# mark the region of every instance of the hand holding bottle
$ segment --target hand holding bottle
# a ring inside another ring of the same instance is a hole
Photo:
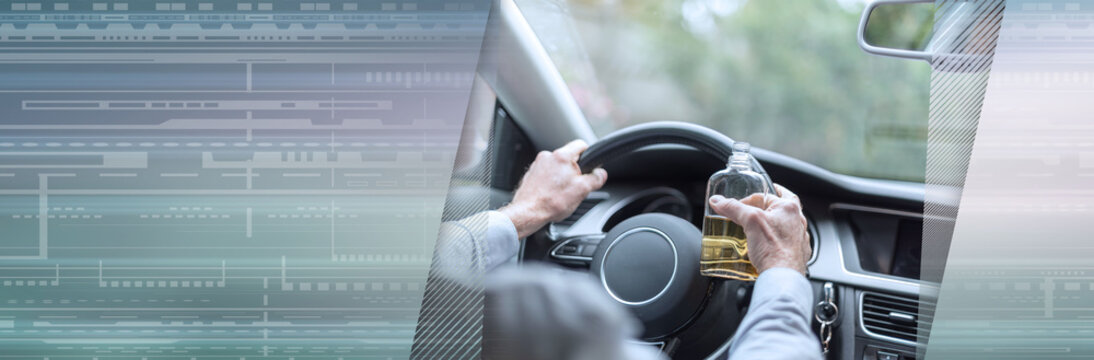
[[[746,232],[740,224],[715,212],[711,205],[707,205],[704,214],[702,247],[700,258],[700,275],[743,281],[755,281],[760,274],[750,260],[749,249]],[[743,199],[756,195],[762,201],[770,189],[768,177],[752,168],[754,161],[750,154],[750,145],[745,142],[737,142],[732,145],[732,154],[728,160],[726,168],[713,174],[708,181],[706,194],[707,198],[717,195],[724,198]]]
[[[716,213],[742,226],[747,237],[750,260],[759,273],[773,267],[786,267],[806,274],[806,263],[812,254],[806,220],[801,210],[800,201],[796,195],[784,187],[775,184],[777,196],[757,194],[738,200],[715,195],[709,199],[711,209]]]

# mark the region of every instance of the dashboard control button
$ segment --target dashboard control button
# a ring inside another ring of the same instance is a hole
[[[572,265],[575,263],[583,263],[587,264],[591,261],[600,241],[604,235],[589,235],[587,236],[575,237],[562,240],[555,244],[549,252],[550,256],[556,260]]]
[[[581,256],[583,256],[592,257],[594,254],[596,250],[597,246],[596,244],[584,244],[581,248],[581,253],[580,251]]]

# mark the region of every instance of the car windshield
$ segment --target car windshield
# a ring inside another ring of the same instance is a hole
[[[930,66],[924,62],[867,55],[856,43],[856,31],[864,0],[515,0],[549,54],[595,132],[600,136],[629,125],[651,121],[674,120],[698,123],[757,146],[783,153],[842,174],[909,181],[922,181],[924,176]],[[921,13],[917,21],[928,22],[934,17],[932,10]],[[917,34],[912,42],[923,42],[928,34]]]

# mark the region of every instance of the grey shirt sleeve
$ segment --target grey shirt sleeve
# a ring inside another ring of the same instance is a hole
[[[813,303],[812,288],[804,276],[794,270],[786,268],[773,268],[765,271],[759,276],[754,287],[749,309],[730,344],[729,359],[822,359],[819,340],[809,329]]]
[[[485,211],[460,220],[442,223],[436,245],[436,263],[444,276],[456,280],[465,280],[478,279],[486,272],[493,270],[516,255],[519,249],[519,239],[515,226],[507,216],[497,211]]]
[[[487,211],[488,223],[485,236],[486,270],[490,271],[507,262],[517,255],[520,247],[518,233],[512,221],[505,215],[497,211]]]

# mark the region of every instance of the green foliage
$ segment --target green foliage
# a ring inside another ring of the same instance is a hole
[[[558,6],[565,23],[525,12],[540,38],[550,31],[548,48],[594,128],[601,135],[629,124],[661,120],[679,120],[700,123],[733,137],[846,174],[913,181],[923,181],[926,149],[926,132],[930,67],[922,62],[878,57],[866,54],[857,46],[855,33],[863,5],[817,0],[689,0],[683,1],[629,0],[620,2],[580,1]],[[920,47],[927,36],[913,27],[933,18],[933,9],[917,6],[909,20],[897,20],[897,14],[877,14],[873,20],[875,26],[894,21],[895,28],[871,27],[872,40]],[[560,44],[558,39],[566,39],[574,44]],[[571,36],[558,36],[569,29]]]

